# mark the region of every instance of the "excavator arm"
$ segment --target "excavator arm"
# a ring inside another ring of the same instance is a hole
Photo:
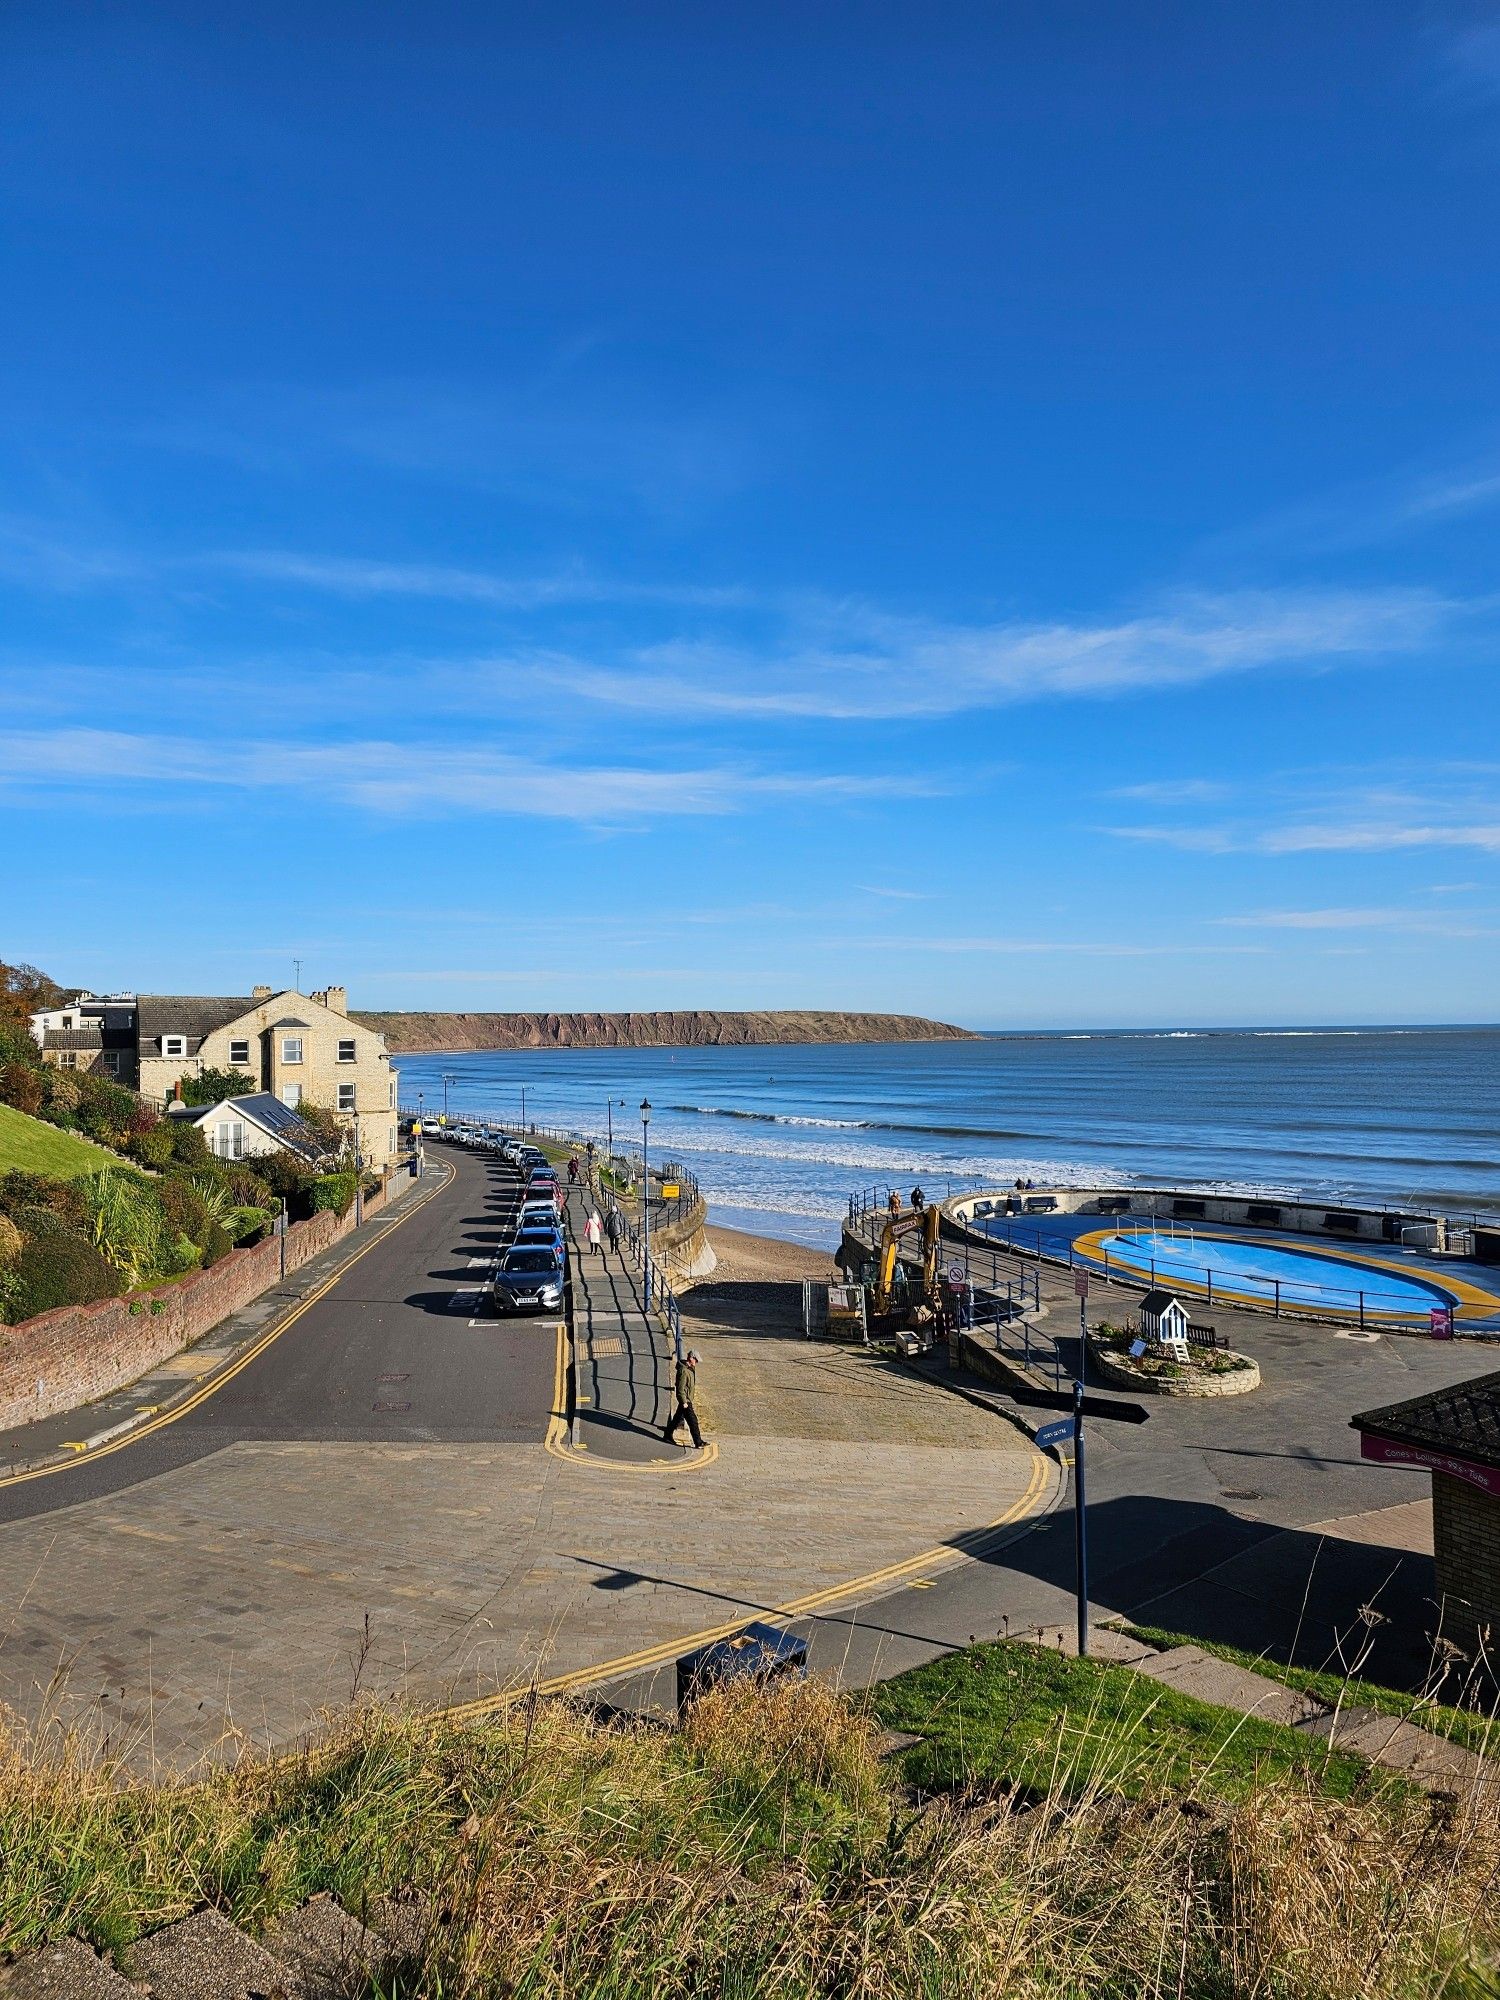
[[[920,1212],[910,1211],[890,1218],[884,1226],[874,1299],[875,1310],[882,1314],[890,1309],[893,1283],[903,1238],[920,1231],[922,1239],[922,1297],[929,1301],[936,1296],[941,1219],[939,1210],[934,1204]]]

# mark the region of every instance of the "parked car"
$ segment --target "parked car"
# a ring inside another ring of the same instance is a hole
[[[511,1248],[546,1248],[561,1261],[566,1261],[566,1246],[563,1234],[555,1225],[539,1222],[528,1222],[518,1229],[512,1241]]]
[[[527,1200],[521,1207],[517,1214],[515,1226],[517,1230],[530,1226],[540,1225],[556,1229],[559,1223],[559,1217],[556,1205],[549,1201],[535,1201]]]
[[[502,1259],[495,1273],[493,1292],[499,1312],[545,1311],[560,1309],[563,1299],[563,1268],[560,1259],[546,1248],[524,1246],[510,1248]]]

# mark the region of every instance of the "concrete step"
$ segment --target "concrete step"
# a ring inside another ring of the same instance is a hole
[[[81,1940],[68,1939],[33,1952],[0,1971],[0,1995],[5,2000],[141,2000],[141,1989],[131,1984]]]
[[[274,1922],[261,1936],[262,1947],[290,1970],[300,2000],[358,2000],[370,1991],[372,1983],[385,1981],[402,1956],[387,1939],[353,1917],[332,1896],[320,1895]]]
[[[1191,1645],[1184,1645],[1131,1662],[1139,1673],[1199,1700],[1262,1720],[1297,1727],[1322,1713],[1322,1705],[1297,1690]]]
[[[299,1990],[292,1970],[244,1934],[217,1910],[205,1909],[152,1933],[121,1954],[125,1972],[148,1989],[156,2000],[298,2000]]]
[[[1303,1731],[1404,1775],[1428,1790],[1456,1790],[1481,1781],[1493,1789],[1500,1788],[1500,1764],[1485,1761],[1463,1746],[1433,1734],[1414,1723],[1359,1706],[1319,1713],[1302,1725]]]

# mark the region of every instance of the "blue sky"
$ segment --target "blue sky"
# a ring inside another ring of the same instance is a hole
[[[0,805],[8,854],[0,951],[94,985],[235,992],[259,980],[347,981],[354,1005],[471,1007],[846,1006],[920,1010],[979,1026],[1493,1019],[1500,955],[1495,529],[1500,516],[1500,13],[1379,4],[639,7],[12,5],[0,25],[7,114],[0,126]]]

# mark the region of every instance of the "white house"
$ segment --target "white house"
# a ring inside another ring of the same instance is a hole
[[[260,1092],[221,1101],[214,1105],[176,1113],[200,1125],[210,1152],[226,1161],[259,1157],[285,1151],[312,1165],[327,1152],[324,1143],[275,1093]]]

